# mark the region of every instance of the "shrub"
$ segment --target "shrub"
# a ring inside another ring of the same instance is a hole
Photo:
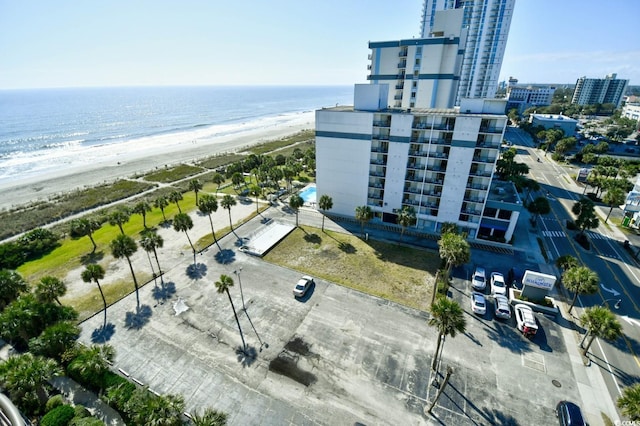
[[[89,417],[92,415],[91,414],[87,408],[81,405],[76,405],[74,408],[75,418],[82,418]]]
[[[86,417],[78,418],[80,417],[75,417],[69,424],[69,426],[102,426],[105,424],[100,419],[93,417]]]
[[[64,405],[64,400],[62,396],[63,395],[58,394],[51,397],[47,402],[45,407],[45,411],[48,412],[60,406]]]
[[[75,412],[73,407],[69,405],[61,405],[48,412],[45,416],[43,416],[40,422],[40,426],[67,426],[74,417],[75,416]]]

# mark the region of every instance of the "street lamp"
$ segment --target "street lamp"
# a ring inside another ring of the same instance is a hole
[[[616,310],[619,309],[622,301],[622,299],[618,299],[612,298],[610,299],[608,299],[604,300],[600,306],[603,307],[607,302],[612,300],[616,300],[615,304],[613,305]]]
[[[238,270],[234,270],[233,273],[238,277],[239,287],[240,287],[243,310],[246,311],[246,308],[244,300],[242,287],[240,273],[242,271],[242,267],[239,267]]]

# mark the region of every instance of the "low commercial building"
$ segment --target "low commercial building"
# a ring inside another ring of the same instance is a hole
[[[545,130],[552,129],[559,129],[563,131],[565,136],[572,136],[575,134],[578,121],[566,116],[558,114],[531,114],[529,120],[533,127],[542,126]]]
[[[507,112],[514,108],[518,110],[518,114],[522,114],[527,109],[533,107],[550,105],[552,102],[553,96],[556,90],[556,86],[527,86],[509,85],[507,88]]]

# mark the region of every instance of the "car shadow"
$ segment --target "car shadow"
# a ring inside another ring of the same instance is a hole
[[[304,295],[300,297],[294,296],[294,299],[298,301],[298,302],[305,303],[310,299],[314,292],[316,284],[314,280],[309,287]]]

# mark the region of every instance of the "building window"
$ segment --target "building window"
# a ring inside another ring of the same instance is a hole
[[[484,216],[487,217],[495,217],[497,213],[497,209],[489,207],[486,207],[484,211]]]
[[[512,212],[513,211],[507,210],[503,210],[501,209],[498,214],[498,218],[501,219],[508,220],[511,218]]]

